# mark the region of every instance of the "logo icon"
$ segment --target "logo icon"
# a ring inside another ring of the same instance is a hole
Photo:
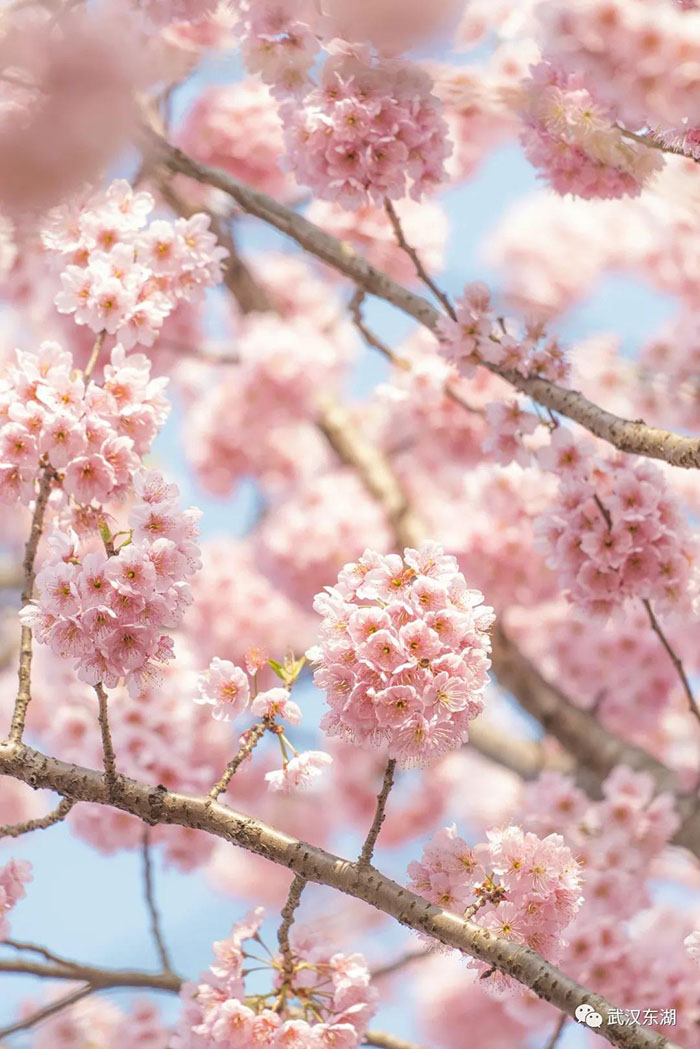
[[[603,1021],[602,1015],[595,1010],[589,1003],[582,1003],[575,1009],[575,1017],[577,1021],[586,1025],[592,1028],[597,1028],[601,1026]]]

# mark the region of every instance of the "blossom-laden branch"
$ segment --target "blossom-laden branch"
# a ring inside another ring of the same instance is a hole
[[[204,831],[292,870],[304,880],[325,885],[363,901],[405,925],[459,951],[483,961],[533,990],[537,995],[571,1017],[580,1002],[587,1002],[604,1017],[600,1032],[611,1044],[629,1049],[678,1049],[673,1043],[641,1026],[632,1027],[615,1021],[621,1011],[598,994],[581,986],[534,951],[424,900],[370,866],[348,861],[204,797],[179,794],[120,776],[111,797],[102,773],[51,758],[23,744],[0,743],[0,771],[38,787],[47,787],[80,800],[113,807],[133,815],[150,824],[170,824]],[[76,970],[65,969],[63,978],[75,978]],[[167,973],[158,978],[167,982]]]
[[[29,535],[25,549],[23,564],[24,583],[21,598],[23,607],[31,600],[36,572],[35,565],[38,545],[42,534],[45,514],[55,474],[52,468],[46,465],[40,478]],[[31,696],[32,632],[30,627],[23,624],[21,629],[18,677],[18,690],[13,712],[9,736],[9,740],[16,743],[21,742],[24,730],[27,712]]]
[[[0,1030],[0,1037],[5,1037],[23,1030],[27,1030],[51,1016],[71,1006],[89,995],[101,990],[116,988],[144,988],[178,994],[184,980],[175,973],[159,974],[141,973],[137,971],[100,969],[93,967],[75,965],[70,976],[58,967],[54,970],[47,966],[39,965],[22,967],[22,962],[14,966],[0,960],[0,972],[28,973],[49,979],[68,980],[88,980],[83,986],[58,999],[20,1021]],[[420,1049],[422,1048],[386,1032],[367,1030],[364,1040],[365,1044],[392,1049]]]
[[[141,845],[144,880],[144,894],[149,915],[152,937],[156,947],[163,971],[169,973],[173,971],[171,962],[161,928],[160,917],[156,903],[153,883],[152,862],[150,846],[150,829],[146,826],[143,832]]]
[[[71,798],[63,798],[55,808],[44,816],[19,823],[0,827],[0,838],[7,837],[14,838],[36,830],[45,829],[64,820],[75,804]]]
[[[266,195],[247,186],[223,171],[200,163],[170,144],[151,129],[144,131],[144,149],[152,154],[155,161],[174,173],[184,174],[200,182],[221,190],[233,199],[243,211],[260,219],[290,237],[302,248],[346,276],[366,292],[390,303],[434,332],[444,314],[425,299],[401,285],[372,265],[349,244],[328,234],[300,215]],[[514,370],[485,365],[518,390],[552,411],[569,418],[622,451],[665,461],[673,465],[686,468],[700,468],[700,440],[648,425],[642,420],[624,419],[588,400],[583,394],[538,377],[525,376]]]
[[[396,759],[390,759],[387,764],[381,789],[377,797],[376,809],[372,823],[362,848],[359,863],[368,865],[371,863],[374,849],[386,815],[386,808],[388,797],[393,785],[396,766]]]

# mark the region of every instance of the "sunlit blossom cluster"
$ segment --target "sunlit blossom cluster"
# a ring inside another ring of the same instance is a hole
[[[480,925],[510,940],[532,947],[545,956],[552,957],[561,949],[564,931],[574,919],[581,906],[581,869],[560,834],[548,834],[544,839],[515,825],[487,832],[487,841],[470,848],[453,826],[439,832],[425,847],[420,861],[413,861],[408,868],[412,888],[429,900],[453,912],[471,917]],[[484,984],[485,989],[500,992],[515,990],[519,985],[501,973],[492,973]],[[489,967],[482,963],[484,973]]]
[[[695,562],[696,547],[680,502],[666,485],[660,469],[647,461],[636,461],[620,455],[608,460],[596,460],[581,456],[561,465],[559,499],[537,522],[543,547],[571,601],[588,611],[605,616],[624,602],[635,598],[653,602],[662,612],[691,608],[696,592]]]
[[[72,355],[55,342],[43,342],[37,352],[16,351],[15,362],[5,368],[0,399],[0,494],[3,502],[29,502],[34,494],[36,477],[41,463],[60,473],[63,491],[78,504],[104,503],[124,496],[130,490],[133,474],[166,419],[170,407],[163,393],[167,379],[150,379],[150,361],[141,354],[126,355],[121,345],[113,348],[109,364],[104,367],[104,383],[87,382],[74,369]]]
[[[325,692],[330,709],[320,723],[326,733],[347,738],[364,747],[388,744],[389,754],[403,765],[427,764],[468,739],[468,723],[481,712],[489,665],[489,629],[493,621],[493,610],[483,604],[483,594],[468,588],[454,558],[445,554],[437,544],[425,543],[417,550],[407,549],[403,556],[366,551],[358,561],[345,566],[335,586],[316,596],[313,606],[322,617],[319,646],[309,654],[318,667],[314,676],[315,684]]]
[[[66,540],[58,560],[45,564],[36,577],[37,599],[21,611],[23,622],[32,627],[39,642],[49,645],[58,656],[74,658],[77,675],[86,683],[112,688],[124,679],[131,694],[138,695],[146,682],[160,678],[159,666],[173,657],[173,640],[164,630],[177,627],[192,596],[187,579],[200,567],[197,522],[201,512],[192,508],[182,512],[178,505],[178,488],[156,472],[142,470],[133,479],[136,500],[128,515],[127,541],[121,543],[113,556],[108,550],[81,553],[74,542]]]
[[[59,312],[72,315],[77,324],[86,326],[96,333],[105,332],[116,337],[127,350],[136,344],[152,346],[164,322],[180,301],[191,301],[222,280],[221,264],[228,251],[218,246],[207,215],[200,213],[173,221],[158,219],[147,222],[156,202],[149,192],[135,192],[126,180],[116,180],[104,191],[58,208],[50,215],[42,237],[45,248],[54,255],[62,287],[54,301]]]
[[[309,186],[316,196],[353,209],[372,203],[380,206],[385,198],[399,199],[409,194],[415,201],[445,180],[444,162],[450,151],[445,124],[438,99],[432,93],[430,76],[418,67],[397,60],[373,64],[362,52],[343,51],[328,58],[320,75],[319,85],[308,90],[302,99],[289,100],[280,107],[290,163],[299,183]]]
[[[553,188],[561,195],[570,194],[586,198],[612,198],[638,195],[652,174],[663,165],[660,153],[625,137],[608,112],[591,97],[580,75],[564,74],[546,62],[532,68],[529,80],[524,82],[522,113],[524,128],[521,136],[526,156]]]
[[[362,955],[336,953],[328,949],[320,937],[306,934],[297,949],[294,932],[290,950],[291,970],[286,979],[281,955],[271,956],[269,964],[272,987],[267,991],[254,995],[246,993],[245,980],[246,959],[257,954],[263,917],[263,908],[258,908],[235,926],[227,939],[214,944],[215,961],[198,983],[186,983],[182,989],[183,1011],[172,1043],[173,1049],[214,1049],[221,1044],[259,1049],[355,1049],[361,1042],[369,1021],[375,1010],[376,992],[371,985],[369,971]]]
[[[615,115],[631,128],[680,126],[688,121],[691,128],[700,125],[700,79],[696,71],[700,56],[700,11],[693,6],[676,4],[667,0],[551,0],[540,8],[545,54],[570,71],[584,74],[588,88],[613,108]]]

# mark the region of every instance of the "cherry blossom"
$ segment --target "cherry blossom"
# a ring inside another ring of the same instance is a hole
[[[468,722],[480,713],[489,662],[488,630],[493,621],[493,610],[482,604],[483,594],[468,589],[454,559],[435,544],[426,544],[417,550],[407,549],[403,557],[366,551],[358,562],[346,565],[336,584],[317,596],[313,605],[322,618],[319,647],[308,654],[318,668],[313,676],[317,686],[325,691],[330,710],[324,715],[322,726],[329,735],[348,738],[366,747],[388,742],[390,755],[404,764],[426,764],[468,739]]]

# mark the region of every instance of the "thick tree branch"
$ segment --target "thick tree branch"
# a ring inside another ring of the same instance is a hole
[[[449,946],[488,963],[522,983],[569,1016],[582,1001],[589,1002],[605,1019],[599,1033],[614,1045],[632,1049],[677,1049],[667,1039],[640,1026],[634,1028],[607,1021],[614,1005],[578,984],[529,948],[496,935],[469,920],[450,913],[426,901],[369,866],[349,861],[277,830],[204,797],[181,795],[120,776],[111,797],[102,773],[61,762],[21,744],[0,743],[0,773],[10,774],[36,787],[47,787],[80,800],[117,808],[152,824],[171,824],[205,831],[288,868],[305,880],[328,886],[365,902],[407,926]],[[65,969],[75,979],[76,969]],[[157,978],[168,983],[167,973]]]
[[[233,199],[243,211],[260,219],[290,237],[304,249],[346,276],[366,292],[387,301],[434,332],[443,314],[423,298],[407,289],[373,266],[349,244],[328,234],[300,215],[269,197],[245,185],[223,171],[199,163],[169,143],[154,131],[144,129],[145,149],[153,154],[153,159],[174,173],[180,173],[221,190]],[[687,468],[700,468],[700,440],[647,425],[642,421],[621,418],[590,401],[580,392],[562,387],[541,378],[525,377],[514,371],[490,366],[490,370],[542,405],[569,418],[622,451],[662,460],[674,465]]]

